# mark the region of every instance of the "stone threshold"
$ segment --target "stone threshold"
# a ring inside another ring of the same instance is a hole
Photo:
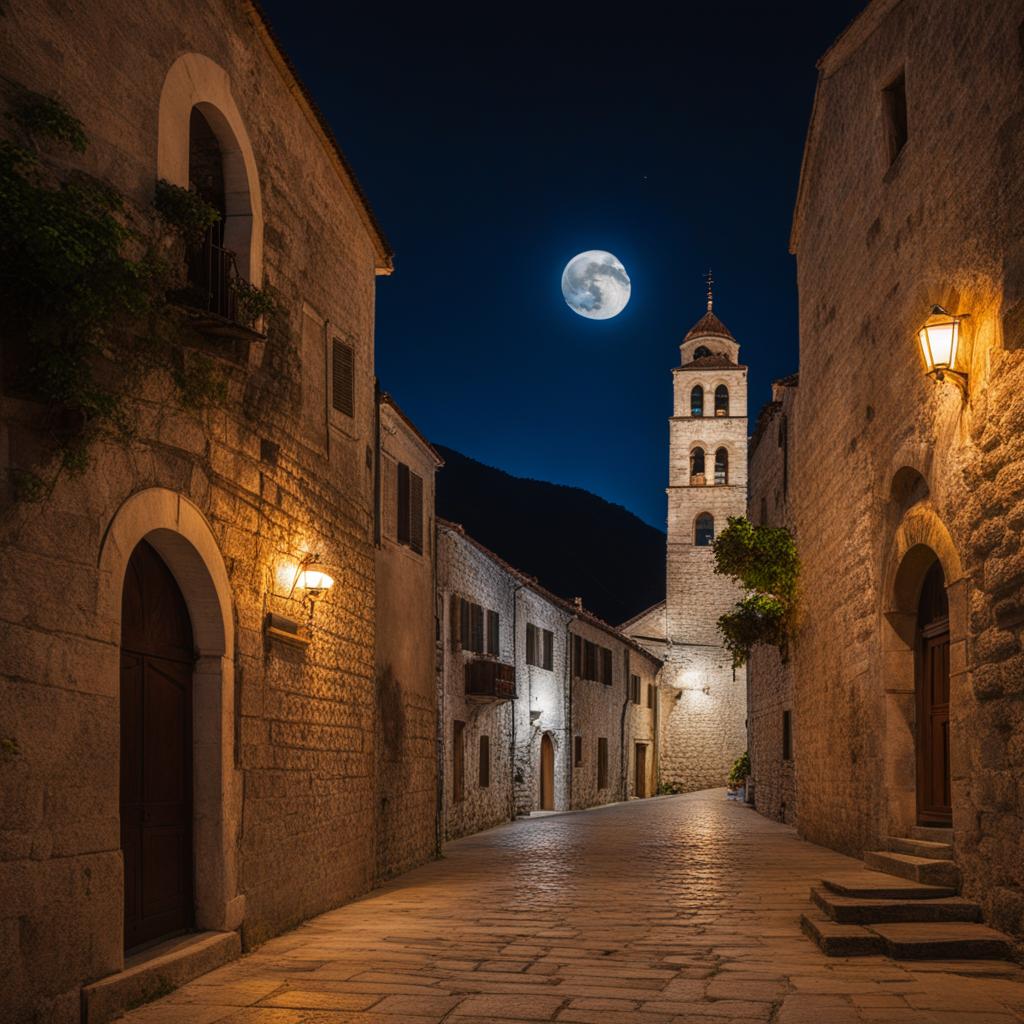
[[[174,989],[240,956],[241,952],[240,938],[237,932],[206,931],[173,938],[126,958],[123,970],[82,988],[82,1024],[105,1024],[126,1011],[165,995]]]

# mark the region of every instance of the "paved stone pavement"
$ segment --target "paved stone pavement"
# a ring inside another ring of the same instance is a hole
[[[898,963],[881,958],[826,959],[800,932],[799,915],[808,905],[808,886],[823,873],[858,866],[858,862],[796,839],[794,831],[724,799],[720,790],[519,821],[448,845],[445,858],[414,871],[354,903],[318,917],[250,954],[125,1017],[129,1024],[472,1024],[499,1021],[556,1021],[562,1024],[721,1024],[725,1021],[830,1024],[862,1021],[997,1024],[1024,1020],[1024,970],[994,962]]]

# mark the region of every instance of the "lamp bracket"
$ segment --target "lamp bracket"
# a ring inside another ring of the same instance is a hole
[[[932,371],[931,375],[936,381],[941,382],[948,380],[960,390],[965,403],[969,398],[968,386],[968,374],[959,371],[948,369]]]

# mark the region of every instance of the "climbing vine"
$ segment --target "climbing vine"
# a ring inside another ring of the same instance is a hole
[[[729,517],[727,528],[714,540],[715,572],[733,578],[749,592],[732,610],[718,618],[718,628],[736,667],[743,666],[755,644],[774,645],[785,659],[795,623],[799,572],[799,562],[795,542],[789,531],[782,527],[756,526],[744,517]]]
[[[194,244],[220,215],[193,191],[158,182],[151,211],[133,209],[117,189],[78,170],[57,171],[46,157],[54,150],[83,154],[89,142],[81,123],[57,101],[19,88],[12,97],[8,118],[13,124],[13,138],[0,141],[0,328],[4,341],[3,378],[8,393],[40,403],[39,435],[45,447],[38,462],[51,460],[54,471],[47,482],[34,471],[22,469],[11,475],[17,497],[30,501],[45,497],[62,472],[78,473],[87,468],[91,443],[101,434],[128,439],[134,432],[134,395],[146,375],[158,369],[169,373],[183,406],[200,409],[222,401],[227,389],[213,359],[196,350],[196,339],[182,311],[167,299],[183,281],[185,245]],[[239,285],[239,320],[249,325],[275,310],[267,294],[243,283]]]

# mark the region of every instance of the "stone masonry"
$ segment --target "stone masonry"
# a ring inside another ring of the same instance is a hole
[[[800,779],[799,826],[806,837],[854,853],[876,848],[881,836],[906,834],[918,821],[917,706],[917,602],[927,572],[938,561],[949,601],[949,755],[954,846],[966,894],[982,902],[993,925],[1024,935],[1024,649],[1024,552],[1024,174],[1024,4],[1017,0],[983,3],[874,0],[822,58],[793,227],[800,300],[800,396],[796,406],[792,493],[802,564],[802,626],[794,648],[794,700]],[[966,392],[924,374],[916,334],[936,303],[952,313],[966,313],[957,368],[968,374]]]
[[[727,525],[728,517],[746,514],[747,457],[747,370],[737,362],[739,345],[713,311],[710,296],[706,315],[688,332],[680,348],[680,365],[673,369],[674,414],[670,421],[666,601],[624,624],[621,629],[664,662],[659,680],[672,691],[660,717],[659,771],[664,782],[683,792],[722,785],[732,764],[745,748],[746,669],[735,669],[717,631],[717,619],[742,596],[733,581],[715,574],[711,538]]]
[[[136,436],[127,444],[99,441],[83,474],[62,477],[42,504],[14,503],[9,486],[13,470],[38,468],[33,404],[5,394],[0,401],[0,459],[5,505],[0,534],[0,793],[0,948],[4,949],[0,1017],[5,1021],[78,1022],[82,985],[122,971],[125,898],[119,800],[121,595],[126,562],[144,538],[171,572],[188,608],[196,650],[192,726],[194,913],[197,930],[239,931],[246,948],[369,889],[375,877],[427,855],[429,841],[378,855],[376,773],[374,470],[375,421],[373,328],[375,275],[390,271],[391,255],[332,136],[317,116],[253,5],[240,0],[215,5],[115,4],[101,0],[73,9],[47,3],[8,5],[0,21],[4,81],[63,99],[91,139],[85,155],[42,154],[57,171],[81,170],[123,191],[138,223],[147,223],[158,178],[187,186],[191,112],[199,104],[217,137],[229,190],[226,233],[234,233],[242,276],[271,290],[281,312],[269,319],[265,338],[245,334],[241,342],[195,334],[195,349],[211,357],[228,385],[225,404],[199,411],[178,407],[170,380],[153,376],[135,398]],[[301,560],[314,555],[331,570],[335,587],[313,607],[295,587]],[[336,340],[352,353],[351,410],[340,412],[327,387]],[[295,632],[266,630],[268,612],[292,621]],[[433,796],[427,784],[410,791],[410,803]],[[429,731],[425,704],[411,733]]]
[[[792,662],[773,647],[756,645],[751,652],[748,667],[747,729],[754,805],[760,812],[778,820],[793,824],[797,819],[797,789],[795,773]],[[750,470],[748,518],[752,523],[793,529],[790,494],[790,448],[789,433],[798,393],[796,375],[773,383],[773,399],[762,410],[750,444]]]
[[[435,658],[434,515],[434,478],[443,461],[388,394],[379,400],[380,478],[379,541],[376,553],[376,599],[378,626],[376,642],[377,855],[378,878],[396,874],[428,858],[438,849],[437,818],[438,803],[437,722]],[[399,475],[414,482],[408,491],[399,484]]]

